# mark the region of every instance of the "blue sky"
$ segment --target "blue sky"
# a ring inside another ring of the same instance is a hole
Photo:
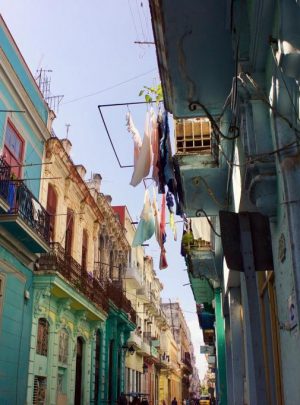
[[[69,137],[73,145],[71,156],[76,164],[83,164],[87,170],[87,178],[92,173],[99,173],[103,176],[102,189],[103,193],[112,195],[114,205],[127,205],[133,219],[137,220],[142,209],[144,188],[142,184],[135,188],[129,185],[133,169],[120,169],[108,140],[97,109],[98,104],[118,103],[142,100],[137,96],[143,87],[159,83],[159,79],[154,45],[140,46],[133,41],[153,41],[152,30],[147,0],[111,0],[106,2],[99,0],[65,0],[61,1],[37,0],[1,0],[1,12],[32,73],[36,76],[36,70],[41,68],[51,70],[51,95],[64,95],[54,125],[55,134],[61,138],[66,137],[66,124],[70,124]],[[180,243],[173,241],[169,232],[166,246],[169,268],[162,271],[158,270],[159,248],[153,239],[146,253],[154,257],[156,271],[164,285],[163,300],[179,300],[192,334],[196,355],[200,350],[201,335],[195,312],[195,303],[189,286],[182,286],[188,282],[185,263],[180,254]],[[104,109],[106,121],[122,164],[133,164],[133,148],[130,134],[126,130],[125,121],[126,107]],[[142,134],[146,110],[145,106],[132,106],[130,110],[136,125]],[[197,363],[202,379],[205,368],[204,358],[197,355]],[[178,239],[181,239],[182,224],[178,223]]]

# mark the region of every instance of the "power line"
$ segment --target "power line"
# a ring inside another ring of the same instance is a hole
[[[109,90],[113,89],[127,83],[135,80],[141,77],[145,76],[150,73],[151,73],[158,69],[157,68],[153,68],[153,69],[139,75],[134,76],[124,81],[120,82],[108,87],[95,92],[72,99],[61,104],[64,104],[62,105],[73,103],[77,101],[97,95]]]

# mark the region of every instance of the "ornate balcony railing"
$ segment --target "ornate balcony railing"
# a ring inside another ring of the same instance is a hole
[[[124,290],[123,292],[122,280],[107,280],[106,283],[107,294],[110,300],[114,302],[117,307],[121,309],[128,314],[129,314],[130,318],[133,323],[136,323],[136,311],[134,310],[130,301],[126,296]]]
[[[39,260],[39,271],[53,271],[58,272],[71,283],[74,288],[84,295],[97,306],[108,312],[108,302],[106,290],[99,280],[89,273],[85,271],[82,267],[76,260],[66,253],[62,246],[58,243],[51,243],[51,251],[46,254],[42,254]]]
[[[190,353],[189,352],[185,352],[184,356],[182,360],[182,361],[188,368],[192,368]]]
[[[143,332],[143,341],[149,344],[150,346],[152,343],[151,332]]]
[[[8,202],[8,198],[9,182],[11,173],[11,169],[2,156],[0,156],[0,197],[1,197],[7,202]]]
[[[23,181],[15,180],[8,180],[8,194],[6,200],[10,208],[7,214],[15,215],[19,215],[26,224],[41,238],[48,243],[50,239],[50,216],[45,209],[26,186]],[[6,184],[3,191],[6,192]]]

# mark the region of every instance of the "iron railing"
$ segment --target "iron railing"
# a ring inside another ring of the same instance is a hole
[[[1,171],[0,178],[0,193],[5,199],[9,206],[8,214],[15,215],[19,215],[26,224],[40,237],[46,242],[49,243],[50,237],[50,216],[45,209],[26,186],[23,181],[17,180],[9,180],[5,179],[8,175],[10,168],[9,169],[1,163],[0,170]]]
[[[80,264],[72,257],[68,255],[60,244],[55,242],[56,243],[51,243],[51,251],[46,254],[42,254],[39,260],[39,271],[53,271],[58,272],[70,282],[72,286],[85,296],[97,306],[108,312],[108,299],[106,290],[101,282],[91,274],[84,270]]]
[[[143,340],[144,342],[149,344],[150,346],[152,343],[152,341],[151,332],[143,332]]]
[[[11,174],[11,169],[9,165],[6,162],[3,156],[0,156],[0,196],[7,202],[8,202],[8,198],[9,182]]]
[[[190,353],[189,352],[185,352],[184,356],[182,360],[182,361],[188,368],[192,368]]]
[[[110,300],[114,302],[117,307],[121,309],[125,312],[129,314],[131,321],[136,324],[136,311],[134,310],[130,301],[126,296],[124,290],[123,292],[122,280],[107,280],[106,283],[107,293]]]

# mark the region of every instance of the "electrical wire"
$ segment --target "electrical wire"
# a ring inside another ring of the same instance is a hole
[[[275,64],[275,65],[277,69],[280,73],[282,80],[286,89],[292,106],[294,110],[297,121],[300,121],[299,118],[297,110],[292,98],[292,96],[289,89],[284,76],[285,76],[283,71],[282,70],[282,69],[278,64],[274,50],[272,46],[271,45],[271,50]]]
[[[213,191],[209,186],[206,180],[201,176],[198,176],[192,179],[195,185],[196,184],[197,184],[199,178],[202,181],[206,188],[208,193],[211,198],[220,208],[224,209],[226,207],[223,204],[218,201]]]
[[[237,133],[231,137],[224,134],[220,129],[216,121],[204,104],[203,104],[198,101],[194,101],[196,102],[192,102],[189,104],[189,108],[192,112],[196,110],[198,105],[205,113],[207,118],[210,120],[212,128],[213,128],[214,132],[222,138],[228,140],[232,141],[236,139],[240,136],[240,132],[238,127],[234,125],[230,125],[229,129],[229,133],[230,132],[236,133],[235,132]]]
[[[260,87],[249,74],[244,74],[245,76],[255,89],[260,93],[262,97],[262,101],[264,101],[272,111],[272,112],[287,123],[289,127],[295,131],[297,139],[298,138],[300,138],[300,129],[296,128],[291,122],[291,121],[282,114],[271,104],[261,88]],[[244,83],[240,74],[239,78],[241,81],[243,85]]]
[[[157,70],[157,67],[139,75],[134,76],[128,79],[110,86],[106,88],[99,90],[95,92],[72,99],[61,104],[63,105],[73,103],[80,100],[95,96],[109,90],[113,89],[122,85],[128,83],[153,72]]]
[[[137,28],[134,17],[132,9],[130,4],[130,0],[128,0],[128,4],[130,11],[131,16],[133,24],[136,34],[137,40],[138,38],[139,37]]]
[[[211,221],[206,212],[202,209],[198,209],[196,212],[196,217],[200,217],[204,216],[200,214],[204,214],[204,215],[206,218],[209,224],[209,225],[216,236],[221,237],[221,233],[220,235],[215,229]]]

